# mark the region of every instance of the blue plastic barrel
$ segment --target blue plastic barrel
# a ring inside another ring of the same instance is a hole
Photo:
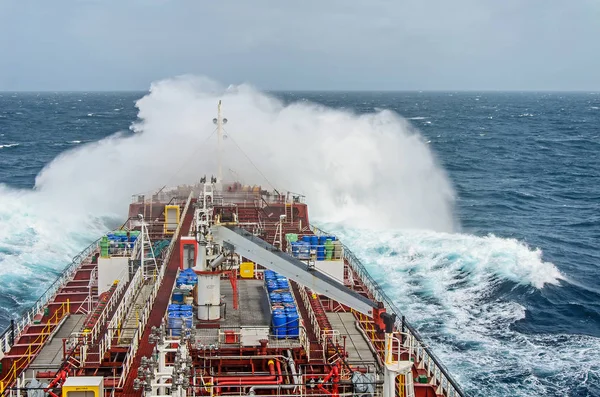
[[[325,245],[318,245],[316,251],[316,256],[317,260],[325,260]]]
[[[287,321],[287,317],[283,311],[277,310],[278,311],[273,311],[272,316],[272,321],[274,333],[277,338],[285,338],[287,329],[286,325]]]
[[[318,236],[314,235],[313,235],[311,236],[310,237],[310,244],[313,245],[318,245]]]
[[[289,288],[289,284],[287,280],[279,280],[277,283],[277,287],[280,289],[287,289]]]
[[[171,335],[177,336],[181,334],[181,330],[182,322],[180,312],[171,312],[168,316],[168,327],[171,331]]]
[[[300,244],[296,242],[293,242],[292,245],[292,255],[295,257],[297,257],[299,253],[299,248]]]
[[[269,294],[270,299],[272,303],[278,303],[282,301],[282,299],[281,294],[274,292],[273,292]]]
[[[182,303],[183,301],[183,293],[178,291],[179,292],[174,292],[172,296],[172,302],[175,303]]]
[[[305,242],[310,243],[311,241],[311,236],[309,235],[304,235],[306,236],[302,236],[302,241]]]
[[[183,312],[192,312],[193,309],[191,305],[187,305],[183,304],[185,305],[180,305],[180,309],[179,310]]]
[[[285,294],[281,294],[281,302],[286,303],[293,303],[294,301],[292,295],[288,293],[283,293]]]
[[[264,278],[265,280],[274,279],[276,278],[275,273],[274,271],[267,269],[264,272]]]
[[[297,311],[293,310],[294,311],[286,311],[286,320],[287,324],[286,331],[287,337],[293,338],[297,338],[299,335],[299,317]]]
[[[180,310],[180,306],[182,305],[176,304],[169,304],[168,307],[168,312],[175,312]]]
[[[274,279],[272,280],[267,281],[267,291],[270,293],[277,289],[278,287],[277,283]]]

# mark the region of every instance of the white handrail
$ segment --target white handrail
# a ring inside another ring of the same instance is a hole
[[[128,287],[118,307],[109,323],[107,329],[109,330],[103,336],[100,342],[99,358],[100,362],[106,352],[111,348],[112,344],[113,330],[116,329],[123,320],[129,311],[130,307],[142,286],[143,281],[139,267],[136,271],[134,276],[130,282]]]
[[[193,192],[190,192],[180,219],[180,221],[172,237],[171,242],[168,247],[161,267],[158,274],[151,293],[144,307],[138,323],[138,327],[134,334],[132,342],[128,350],[119,381],[119,387],[123,387],[124,385],[136,355],[140,340],[151,312],[155,300],[162,282],[164,275],[172,254],[172,252],[181,232],[181,229],[191,202]]]
[[[119,300],[121,295],[123,292],[127,283],[119,280],[116,288],[109,299],[100,316],[97,320],[95,324],[90,333],[89,343],[93,344],[99,339],[100,333],[106,322],[112,310]]]
[[[14,322],[14,329],[10,326],[4,331],[0,337],[0,350],[5,353],[9,351],[12,345],[20,336],[23,331],[33,320],[36,315],[40,313],[49,302],[54,299],[59,290],[71,280],[75,272],[92,251],[98,248],[99,238],[74,257],[71,263],[34,304],[29,310],[22,315],[20,319]]]
[[[429,377],[432,373],[438,388],[438,394],[444,394],[449,397],[464,396],[464,394],[455,381],[451,379],[446,368],[443,367],[439,361],[427,347],[423,342],[416,331],[403,317],[400,310],[395,306],[368,272],[364,266],[360,261],[346,246],[342,244],[343,250],[343,257],[353,271],[358,275],[365,286],[367,287],[368,293],[373,301],[383,302],[388,310],[396,314],[397,318],[395,324],[396,329],[409,335],[406,343],[410,343],[410,349],[413,350],[416,358],[424,367],[427,371]],[[311,226],[311,230],[318,235],[329,234],[315,227]]]

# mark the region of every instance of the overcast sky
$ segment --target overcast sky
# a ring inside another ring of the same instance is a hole
[[[151,81],[186,73],[205,75],[226,84],[248,82],[262,89],[389,90],[600,90],[600,0],[272,0],[50,0],[0,0],[0,90],[146,90]]]

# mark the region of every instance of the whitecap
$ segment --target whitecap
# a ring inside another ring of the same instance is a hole
[[[549,285],[559,286],[566,278],[553,263],[544,260],[542,251],[515,239],[464,234],[438,233],[418,230],[390,231],[342,228],[338,225],[328,224],[323,227],[340,237],[363,262],[372,276],[377,280],[408,321],[419,328],[432,349],[466,389],[477,390],[483,378],[486,382],[487,394],[523,396],[538,395],[557,395],[565,384],[573,385],[573,379],[583,379],[588,375],[597,376],[600,370],[597,364],[600,360],[600,338],[575,335],[522,334],[514,330],[512,325],[525,317],[525,307],[517,301],[494,295],[507,283],[512,283],[528,293],[542,289]],[[518,381],[517,385],[492,379],[500,372],[505,377],[519,378],[522,373],[530,373],[529,378]]]

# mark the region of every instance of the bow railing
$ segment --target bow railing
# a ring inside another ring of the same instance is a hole
[[[374,301],[383,302],[387,310],[396,314],[396,321],[395,326],[401,332],[409,335],[406,340],[417,359],[425,368],[428,375],[433,377],[438,387],[438,391],[449,397],[466,396],[458,384],[452,377],[447,369],[423,341],[419,333],[405,318],[400,311],[379,285],[372,277],[362,263],[351,251],[346,245],[342,244],[344,252],[344,258],[353,271],[358,275],[363,283],[367,288],[369,293]],[[314,226],[310,226],[314,233],[318,235],[332,235]]]
[[[71,278],[83,260],[89,256],[91,252],[97,249],[100,239],[97,239],[73,258],[72,261],[32,306],[16,320],[11,321],[11,324],[0,335],[0,350],[4,353],[8,352],[14,343],[18,339],[25,327],[32,323],[36,315],[42,312],[47,305],[55,296],[62,286],[66,284]]]

